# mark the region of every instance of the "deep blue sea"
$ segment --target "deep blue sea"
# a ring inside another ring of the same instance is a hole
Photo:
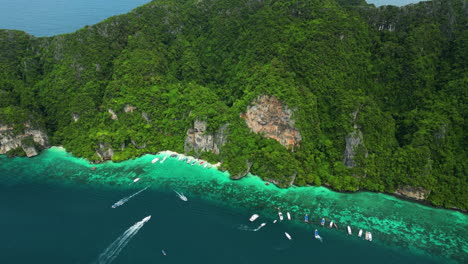
[[[0,29],[13,29],[25,31],[30,34],[38,37],[55,35],[73,32],[87,25],[92,25],[112,16],[126,13],[137,7],[149,2],[151,0],[0,0]],[[386,5],[393,5],[400,6],[412,3],[420,2],[415,0],[367,0],[368,3],[372,3],[377,6]]]

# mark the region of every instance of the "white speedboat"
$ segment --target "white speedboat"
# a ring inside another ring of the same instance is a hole
[[[365,237],[366,240],[371,241],[372,241],[372,236],[371,232],[366,232]]]
[[[277,219],[273,220],[273,223],[276,223],[277,221]]]
[[[146,217],[141,221],[146,222],[147,222],[151,219],[151,215],[150,215]]]
[[[180,193],[174,190],[174,191],[178,196],[181,200],[186,201],[188,201],[188,198],[182,193]]]
[[[331,221],[329,225],[329,228],[332,228],[333,226],[333,221]]]
[[[358,233],[358,237],[361,237],[363,232],[363,231],[361,228]]]
[[[283,214],[280,212],[278,212],[280,222],[281,221],[283,220]]]
[[[288,220],[291,220],[291,216],[289,212],[287,212],[287,216]]]
[[[140,180],[140,178],[137,178],[132,181],[135,182],[136,182]]]
[[[155,158],[150,162],[152,163],[156,163],[160,158]]]
[[[292,239],[291,235],[286,232],[285,231],[285,235],[289,240],[293,240]]]
[[[206,168],[208,165],[208,163],[207,163],[202,167]]]
[[[352,235],[352,231],[350,226],[347,226],[347,231],[349,235]]]
[[[254,221],[260,216],[257,214],[253,214],[249,219],[249,221],[253,222]]]
[[[179,161],[183,159],[183,156],[181,154],[178,159]]]
[[[167,159],[167,156],[166,156],[159,162],[162,163]]]

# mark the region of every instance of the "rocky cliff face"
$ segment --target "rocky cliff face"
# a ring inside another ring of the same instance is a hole
[[[364,144],[363,138],[363,134],[361,131],[361,127],[357,124],[356,120],[360,109],[359,107],[355,112],[351,113],[353,114],[353,119],[352,121],[354,130],[348,134],[345,139],[346,143],[346,147],[344,152],[343,155],[343,162],[347,167],[351,168],[356,166],[356,162],[355,162],[354,158],[357,153],[357,148],[362,145]],[[367,152],[366,155],[367,157]]]
[[[294,127],[295,121],[292,119],[293,111],[279,101],[275,96],[263,95],[257,98],[253,103],[253,105],[248,107],[246,113],[240,116],[245,119],[248,127],[255,133],[262,133],[265,137],[274,139],[287,148],[293,149],[298,146],[302,138],[298,129]]]
[[[400,186],[395,192],[395,194],[403,196],[409,198],[417,200],[425,200],[428,196],[430,193],[430,191],[420,187],[415,187],[406,185],[404,186]]]
[[[102,160],[111,160],[114,154],[114,152],[110,145],[109,145],[105,143],[99,143],[98,146],[98,150],[97,148],[96,153],[101,159]]]
[[[24,124],[24,130],[20,133],[15,133],[12,126],[4,125],[0,125],[0,154],[6,154],[8,151],[13,150],[20,148],[25,152],[28,157],[30,157],[38,155],[39,151],[36,146],[38,146],[41,148],[45,148],[50,147],[48,138],[46,134],[43,130],[37,128],[33,128],[30,124]]]
[[[211,151],[216,154],[219,154],[220,148],[222,146],[225,144],[227,136],[227,128],[229,124],[223,125],[214,135],[205,133],[206,131],[206,121],[195,120],[193,128],[188,129],[187,134],[185,141],[184,150],[187,152],[194,150],[197,152],[204,151]]]

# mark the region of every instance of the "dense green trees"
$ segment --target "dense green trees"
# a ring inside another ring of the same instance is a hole
[[[86,27],[74,33],[47,38],[35,38],[19,31],[0,31],[0,120],[21,129],[23,123],[32,118],[47,128],[54,144],[61,144],[76,155],[95,160],[99,143],[112,147],[116,161],[166,149],[182,152],[187,129],[198,119],[207,121],[208,133],[216,132],[223,124],[229,123],[229,136],[219,155],[201,152],[200,156],[213,161],[223,161],[223,165],[234,177],[248,171],[286,187],[293,179],[296,185],[327,185],[341,191],[367,190],[393,193],[401,185],[419,186],[431,191],[429,201],[438,206],[468,208],[466,150],[466,128],[468,73],[468,40],[466,10],[462,0],[424,2],[400,8],[390,6],[377,8],[362,1],[310,1],[270,0],[266,1],[234,0],[218,1],[164,0],[152,2],[125,15],[110,18],[96,25]],[[293,152],[285,148],[276,141],[251,132],[240,116],[258,95],[273,95],[294,111],[294,119],[303,139]],[[349,169],[343,162],[345,139],[351,133],[362,136],[362,144],[356,147],[355,166]]]

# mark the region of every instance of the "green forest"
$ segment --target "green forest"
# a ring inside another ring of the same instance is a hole
[[[258,0],[161,0],[151,2],[124,15],[115,16],[69,34],[38,38],[21,31],[0,30],[0,123],[12,125],[19,133],[28,120],[45,129],[53,145],[62,145],[74,155],[94,161],[101,159],[96,154],[99,144],[105,144],[114,150],[113,161],[120,161],[164,150],[184,153],[184,141],[195,120],[206,121],[208,134],[229,123],[227,141],[218,154],[207,151],[188,153],[213,162],[222,161],[222,169],[236,175],[249,172],[287,188],[293,178],[295,186],[324,185],[339,191],[364,190],[393,193],[401,186],[421,187],[430,192],[427,199],[432,205],[468,210],[467,125],[468,65],[468,8],[464,0],[434,0],[402,7],[369,5],[363,0]],[[293,118],[302,138],[298,147],[290,150],[274,140],[252,132],[241,115],[259,95],[273,96],[294,111]],[[347,135],[358,133],[363,141],[357,148],[353,166],[346,166],[343,159]],[[109,108],[119,117],[112,120]],[[123,111],[129,105],[134,107],[133,111]]]

